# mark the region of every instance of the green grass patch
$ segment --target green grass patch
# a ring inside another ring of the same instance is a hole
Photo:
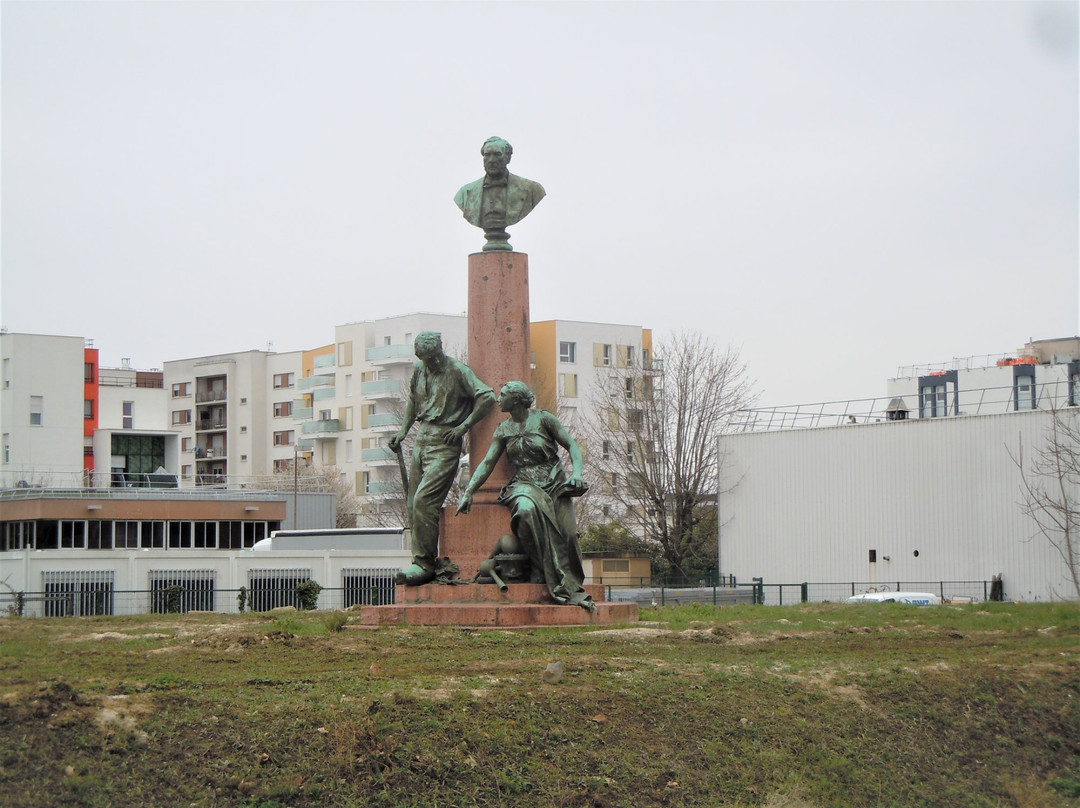
[[[672,607],[643,610],[642,624],[611,630],[484,631],[450,628],[347,630],[347,623],[324,612],[0,620],[0,801],[15,808],[46,805],[304,808],[319,806],[788,806],[970,806],[974,808],[1080,806],[1080,623],[1075,606],[994,604],[933,608],[820,604],[782,607]],[[544,682],[543,671],[554,660],[565,666],[559,683]]]

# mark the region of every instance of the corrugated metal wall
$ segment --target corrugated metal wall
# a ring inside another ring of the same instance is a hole
[[[1036,411],[996,415],[927,419],[734,435],[721,439],[722,466],[720,552],[720,572],[746,582],[757,575],[772,583],[843,581],[883,582],[987,579],[1002,572],[1007,598],[1019,600],[1043,600],[1070,593],[1062,560],[1044,538],[1032,538],[1034,524],[1021,513],[1020,475],[1013,458],[1022,439],[1026,457],[1041,444],[1051,413]],[[869,562],[869,550],[876,550],[877,563]]]

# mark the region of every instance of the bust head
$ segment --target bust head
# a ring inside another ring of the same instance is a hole
[[[501,176],[506,172],[506,168],[511,159],[513,150],[511,144],[501,137],[494,136],[485,141],[481,149],[486,174],[495,177]]]

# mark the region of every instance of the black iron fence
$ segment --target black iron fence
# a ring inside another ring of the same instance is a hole
[[[111,583],[99,581],[53,586],[44,592],[0,592],[0,615],[42,617],[204,612],[236,613],[246,611],[263,612],[282,607],[310,608],[330,610],[362,605],[392,605],[395,601],[395,585],[391,576],[382,571],[349,570],[343,587],[323,588],[305,578],[252,581],[252,586],[235,589],[216,588],[211,580],[196,580],[179,583],[172,580],[155,581],[150,590],[116,590]],[[866,592],[919,592],[935,594],[946,602],[978,602],[1007,599],[1000,580],[963,581],[829,582],[767,583],[760,580],[741,582],[727,578],[709,586],[676,586],[644,579],[619,585],[605,584],[605,600],[620,602],[634,601],[644,606],[703,604],[718,606],[751,604],[764,605],[786,605],[811,602],[845,602],[849,597]]]
[[[242,587],[238,589],[221,589],[210,586],[184,586],[174,585],[144,590],[119,590],[106,585],[91,590],[84,587],[68,591],[0,593],[0,615],[32,617],[77,617],[200,612],[236,613],[245,611],[263,612],[282,607],[309,608],[328,610],[348,608],[359,605],[392,605],[395,601],[395,586],[392,580],[366,577],[343,587],[310,589],[300,584],[289,587]]]

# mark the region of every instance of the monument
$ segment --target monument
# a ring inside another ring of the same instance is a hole
[[[436,569],[429,571],[430,530],[420,546],[414,543],[414,565],[400,574],[395,605],[366,607],[361,611],[361,624],[463,625],[511,627],[608,623],[637,620],[637,603],[603,603],[603,585],[584,585],[571,499],[585,491],[579,447],[553,414],[532,409],[528,257],[512,249],[506,229],[527,216],[546,195],[542,185],[507,172],[513,149],[506,140],[493,136],[481,146],[485,177],[462,187],[453,198],[467,221],[485,231],[483,251],[468,256],[468,368],[488,393],[469,382],[471,405],[440,425],[442,435],[469,427],[471,478],[455,514],[442,507],[438,525]],[[519,569],[527,581],[502,581],[497,570]],[[568,478],[557,458],[560,446],[569,454],[573,471]],[[392,446],[397,449],[412,425],[409,412]],[[500,388],[500,413],[491,407],[490,388]],[[427,501],[441,504],[446,492],[439,484]],[[460,576],[450,585],[438,584],[455,566]],[[428,366],[417,344],[418,374]],[[501,584],[474,582],[491,578],[492,571]],[[417,503],[412,500],[409,511],[415,519]],[[413,413],[422,406],[419,395]]]

